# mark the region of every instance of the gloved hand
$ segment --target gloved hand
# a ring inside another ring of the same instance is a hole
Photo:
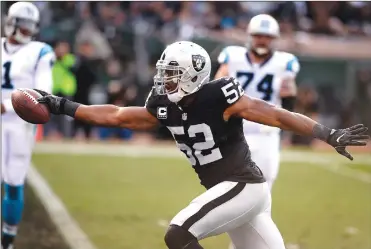
[[[370,139],[370,136],[363,134],[369,129],[362,124],[358,124],[349,128],[336,130],[332,129],[329,136],[327,140],[327,143],[334,147],[338,153],[346,157],[351,160],[353,160],[353,158],[350,154],[346,149],[346,146],[365,146],[367,143],[367,141],[364,141]]]
[[[44,91],[37,89],[32,89],[37,92],[43,96],[52,95]]]
[[[48,106],[51,113],[57,115],[64,114],[64,105],[67,99],[53,95],[50,94],[44,91],[37,89],[32,89],[34,90],[44,96],[36,100],[40,103],[43,103],[47,105]]]

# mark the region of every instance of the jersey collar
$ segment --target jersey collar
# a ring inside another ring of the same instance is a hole
[[[8,54],[12,54],[18,51],[22,46],[23,45],[14,45],[9,43],[5,40],[3,44],[4,49]]]
[[[259,67],[262,68],[273,56],[274,52],[272,53],[261,63],[260,63]],[[246,58],[248,62],[252,67],[253,65],[252,61],[249,55],[249,51],[247,51],[245,55],[246,55]]]

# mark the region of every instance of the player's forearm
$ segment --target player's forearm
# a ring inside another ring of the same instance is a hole
[[[94,125],[101,126],[120,126],[120,120],[117,114],[118,114],[119,110],[119,107],[112,105],[89,105],[91,106],[83,105],[79,105],[76,110],[73,116],[74,118]],[[68,113],[65,114],[69,115]]]
[[[71,101],[64,98],[60,98],[56,97],[59,102],[58,107],[58,113],[67,115],[81,121],[95,125],[102,126],[115,126],[119,125],[117,114],[119,111],[119,107],[112,105],[90,105],[90,106]]]
[[[67,100],[64,109],[64,113],[79,120],[95,125],[100,126],[119,127],[126,128],[134,130],[149,130],[157,126],[157,119],[152,116],[148,112],[144,107],[120,107],[113,105],[83,105]]]
[[[329,128],[323,125],[304,115],[294,112],[290,112],[280,108],[276,108],[277,110],[277,118],[279,122],[279,126],[281,129],[288,130],[300,135],[309,136],[317,138],[326,142],[331,134],[332,129]]]

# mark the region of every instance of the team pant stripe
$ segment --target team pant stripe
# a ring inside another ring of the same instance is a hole
[[[194,224],[205,216],[212,210],[235,197],[236,196],[243,190],[246,185],[246,183],[239,183],[229,191],[217,198],[211,201],[206,204],[196,213],[190,217],[183,223],[182,227],[185,229],[189,230],[190,227],[194,225]]]

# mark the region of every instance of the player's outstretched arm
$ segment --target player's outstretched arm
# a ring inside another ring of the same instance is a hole
[[[153,128],[158,125],[158,120],[153,116],[149,113],[145,107],[134,107],[136,106],[128,107],[120,107],[113,105],[79,105],[73,117],[76,119],[92,124],[102,126],[120,127],[127,128],[135,130],[148,130]]]
[[[301,114],[288,111],[270,104],[264,101],[246,96],[242,96],[235,104],[226,109],[223,117],[227,120],[231,116],[238,116],[251,121],[292,131],[300,135],[312,136],[326,142],[335,148],[337,152],[353,161],[353,157],[345,150],[345,146],[363,146],[367,144],[366,140],[370,138],[368,135],[363,134],[369,129],[361,124],[345,129],[338,129],[340,130],[331,129]]]
[[[156,127],[159,121],[154,116],[149,113],[145,107],[120,107],[113,105],[85,105],[67,100],[67,99],[48,94],[39,90],[35,89],[44,96],[37,101],[47,104],[51,112],[52,113],[57,115],[62,114],[67,115],[79,120],[95,125],[102,126],[121,127],[136,130],[147,130]]]

